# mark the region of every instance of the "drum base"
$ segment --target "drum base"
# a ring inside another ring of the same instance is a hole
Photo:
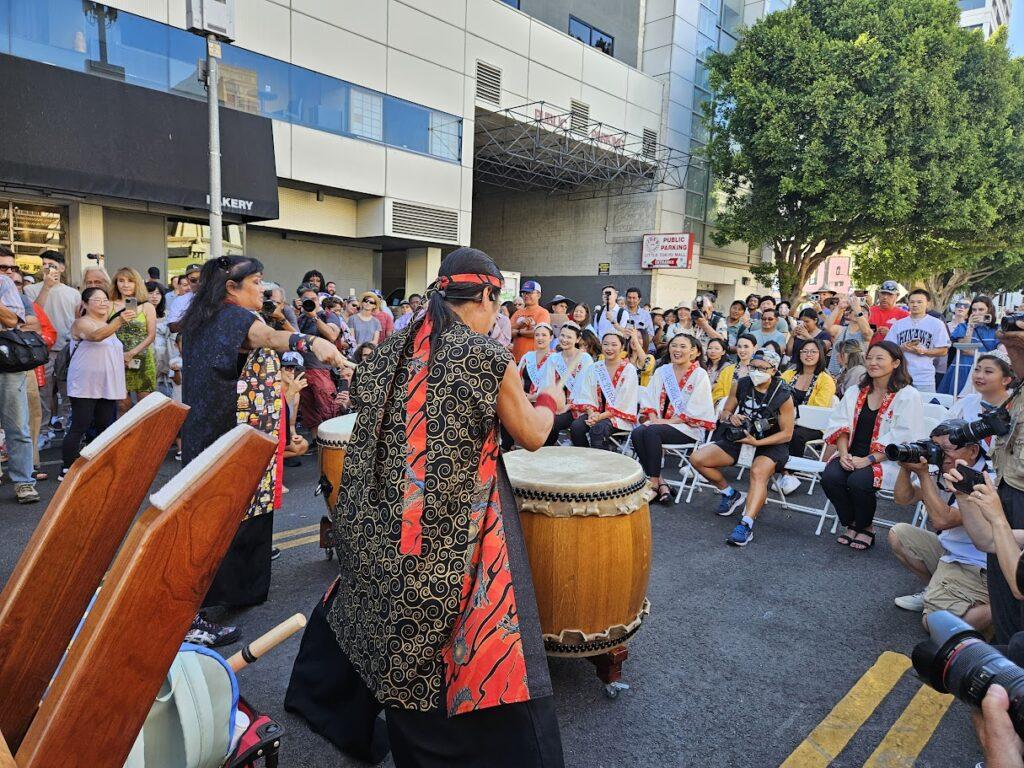
[[[587,657],[590,662],[594,664],[598,678],[604,683],[606,696],[613,699],[617,697],[620,691],[629,689],[629,685],[621,681],[622,665],[628,657],[628,649],[624,646],[620,646],[600,655]]]

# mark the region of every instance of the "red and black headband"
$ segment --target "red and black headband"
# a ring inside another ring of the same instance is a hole
[[[489,274],[477,273],[462,273],[464,274],[446,275],[437,277],[436,285],[439,290],[444,290],[453,284],[476,283],[487,285],[500,289],[503,283],[502,279]]]

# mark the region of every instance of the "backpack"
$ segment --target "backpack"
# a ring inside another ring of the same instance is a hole
[[[28,371],[46,364],[49,352],[45,342],[39,333],[11,328],[0,331],[0,373],[12,373]]]
[[[235,674],[225,660],[217,653],[201,646],[184,643],[177,654],[160,689],[143,727],[125,763],[123,768],[218,768],[224,764],[234,744],[239,717],[239,691]]]
[[[614,321],[614,324],[620,325],[624,325],[623,318],[623,313],[626,313],[626,319],[628,319],[628,311],[623,307],[617,307]],[[605,308],[602,308],[597,311],[593,324],[594,328],[597,329],[605,312]]]

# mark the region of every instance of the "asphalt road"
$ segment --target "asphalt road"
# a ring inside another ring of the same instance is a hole
[[[559,659],[550,661],[567,766],[595,768],[618,766],[779,766],[789,759],[788,766],[974,766],[980,756],[964,705],[929,694],[905,667],[914,644],[923,638],[919,615],[897,610],[892,597],[920,589],[892,557],[883,534],[874,550],[858,553],[836,545],[827,530],[817,538],[813,518],[771,504],[755,527],[755,540],[743,550],[723,544],[736,518],[722,519],[711,513],[717,497],[705,490],[688,505],[652,508],[654,555],[649,592],[652,614],[630,644],[623,678],[631,687],[614,700],[608,699],[589,662]],[[283,555],[275,562],[270,600],[258,608],[229,616],[251,639],[298,610],[308,612],[336,572],[307,531],[325,511],[323,500],[312,493],[317,473],[315,457],[305,457],[302,467],[287,470],[286,481],[291,490],[274,519]],[[283,766],[355,766],[283,709],[282,701],[298,640],[294,638],[239,675],[242,694],[284,724]],[[17,506],[10,483],[0,487],[0,582],[6,580],[45,506]],[[909,521],[910,511],[882,502],[879,516]],[[168,460],[153,487],[160,487],[181,465]],[[39,485],[45,502],[56,487],[52,480]]]

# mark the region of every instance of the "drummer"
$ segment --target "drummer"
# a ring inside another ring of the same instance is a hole
[[[573,414],[571,409],[573,394],[584,371],[594,363],[593,358],[581,349],[582,339],[582,329],[576,322],[569,320],[563,324],[558,337],[558,348],[547,361],[554,374],[554,383],[562,386],[566,396],[567,407],[565,411],[555,416],[554,425],[546,443],[549,447],[557,444],[559,434],[570,427],[573,420]]]
[[[666,504],[671,498],[670,487],[661,480],[663,445],[682,445],[702,442],[708,430],[715,429],[715,413],[709,376],[699,363],[702,353],[700,342],[696,337],[681,332],[671,340],[668,347],[670,363],[657,368],[644,392],[640,406],[640,419],[643,423],[632,431],[631,441],[642,465],[658,494],[655,501]]]
[[[614,430],[629,431],[637,424],[639,385],[637,369],[623,355],[625,348],[625,340],[617,331],[609,330],[602,336],[602,349],[603,359],[587,368],[583,373],[573,399],[573,411],[576,416],[570,427],[570,434],[574,447],[589,447],[607,449],[609,438]]]

